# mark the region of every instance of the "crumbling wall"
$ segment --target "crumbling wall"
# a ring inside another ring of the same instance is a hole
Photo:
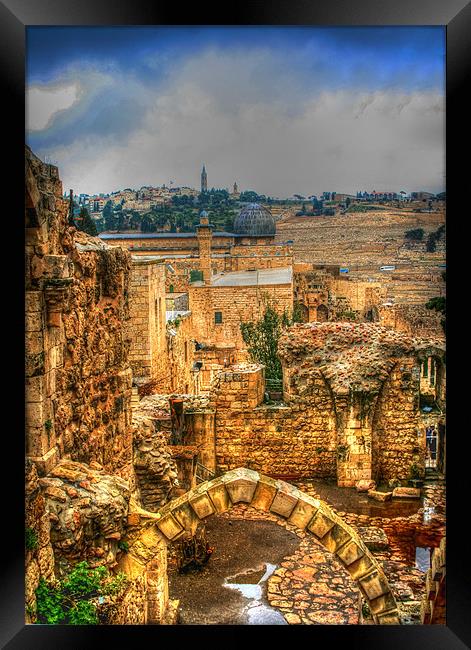
[[[57,168],[43,163],[26,148],[26,301],[26,511],[26,605],[34,610],[34,594],[41,576],[49,580],[66,572],[78,561],[87,560],[91,566],[105,565],[115,572],[127,554],[125,539],[132,524],[132,514],[139,506],[139,487],[136,483],[133,462],[133,429],[131,425],[131,369],[128,362],[129,342],[124,326],[129,316],[129,294],[130,254],[119,247],[111,247],[69,225],[68,202],[64,200]],[[167,605],[165,545],[162,541],[158,561],[151,558],[135,572],[127,572],[130,583],[116,613],[117,621],[124,623],[146,623],[152,606],[160,616]],[[156,456],[149,465],[149,477],[168,483],[165,446],[153,447]],[[157,582],[164,587],[157,590],[152,586]],[[161,456],[164,461],[161,467],[157,464]],[[142,440],[136,433],[136,445]],[[165,316],[165,296],[162,305]]]
[[[314,476],[335,477],[335,429],[332,400],[325,382],[320,376],[312,380],[310,394],[307,400],[293,398],[290,405],[262,405],[265,389],[263,368],[253,364],[233,368],[220,373],[215,381],[211,395],[211,403],[216,410],[215,419],[216,463],[219,472],[240,467],[247,467],[265,472],[269,475],[288,478]],[[304,387],[299,384],[299,392],[303,393]]]
[[[130,340],[129,362],[135,379],[148,380],[162,381],[167,372],[166,353],[166,309],[165,266],[160,260],[132,259],[129,292],[130,316],[127,326],[127,335]]]
[[[158,429],[150,418],[134,413],[133,419],[134,465],[136,476],[136,485],[140,501],[145,509],[152,511],[156,511],[172,498],[172,491],[175,486],[175,480],[177,476],[177,469],[171,455],[171,450],[168,446],[168,434]]]
[[[431,337],[444,338],[444,332],[441,323],[443,316],[435,310],[426,308],[424,304],[395,304],[397,305],[382,306],[379,311],[379,316],[381,324],[412,336]]]
[[[50,532],[51,542],[53,546],[57,572],[66,571],[68,567],[79,561],[87,560],[91,566],[107,565],[111,570],[117,566],[117,556],[120,552],[119,543],[125,536],[131,491],[128,482],[118,477],[106,473],[101,466],[93,462],[91,466],[84,463],[62,460],[46,476],[39,479],[49,515],[51,527]]]
[[[128,362],[129,343],[123,331],[123,323],[128,317],[129,254],[120,248],[112,248],[68,225],[68,204],[62,197],[62,187],[56,167],[44,164],[26,148],[26,392],[27,454],[35,460],[39,472],[44,475],[63,457],[88,463],[93,460],[104,466],[107,471],[125,476],[131,471],[132,449],[129,427],[130,421],[131,373]]]
[[[373,429],[373,457],[374,461],[373,474],[376,481],[385,481],[395,478],[403,479],[412,478],[417,478],[413,471],[423,474],[424,470],[424,460],[419,437],[420,414],[419,409],[419,391],[420,367],[414,358],[402,358],[397,361],[383,385],[380,392],[374,416]]]
[[[309,395],[314,380],[321,374],[331,391],[337,441],[337,479],[340,486],[354,485],[358,480],[372,478],[372,473],[382,478],[409,478],[411,463],[416,462],[423,470],[423,457],[415,451],[419,443],[417,438],[419,411],[419,385],[421,360],[431,355],[443,358],[445,348],[439,339],[422,339],[405,335],[372,323],[317,323],[293,326],[283,335],[279,346],[284,368],[284,394],[288,404],[298,394],[300,384],[305,395]]]
[[[50,532],[49,513],[46,509],[45,500],[40,488],[36,468],[33,462],[27,459],[25,465],[25,544],[26,548],[25,563],[25,586],[26,622],[31,622],[36,602],[35,591],[39,584],[40,577],[50,581],[54,576],[54,556],[50,538]]]

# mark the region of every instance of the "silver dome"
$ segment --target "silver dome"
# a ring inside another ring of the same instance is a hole
[[[257,203],[251,203],[246,205],[235,219],[233,230],[235,234],[247,235],[249,236],[274,235],[276,231],[275,221],[271,214],[268,210]]]

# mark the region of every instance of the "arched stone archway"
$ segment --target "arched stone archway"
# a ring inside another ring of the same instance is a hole
[[[145,521],[139,524],[140,530],[130,546],[129,555],[142,561],[143,557],[151,558],[155,546],[155,551],[161,548],[162,538],[155,534],[157,528],[169,544],[189,533],[193,535],[199,523],[211,515],[220,514],[229,510],[238,503],[245,503],[254,508],[272,513],[287,520],[291,524],[310,533],[330,552],[336,554],[368,601],[375,624],[400,624],[396,602],[382,569],[355,531],[331,510],[325,502],[312,498],[288,483],[261,475],[255,471],[241,468],[227,472],[222,476],[202,484],[166,505],[157,513],[139,512]]]

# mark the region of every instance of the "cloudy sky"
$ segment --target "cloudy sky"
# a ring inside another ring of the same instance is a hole
[[[72,187],[75,193],[106,193],[127,187],[168,184],[198,187],[202,163],[206,165],[209,187],[231,187],[235,180],[241,189],[251,189],[273,196],[309,195],[334,190],[338,192],[421,190],[437,192],[445,189],[444,141],[445,121],[445,33],[442,27],[333,28],[317,27],[27,27],[26,140],[38,157],[58,165],[65,191]]]

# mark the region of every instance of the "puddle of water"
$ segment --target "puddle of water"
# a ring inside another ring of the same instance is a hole
[[[258,605],[248,610],[247,614],[248,624],[263,625],[287,625],[287,623],[283,616],[277,611],[266,605]]]
[[[259,601],[262,596],[262,587],[257,584],[248,584],[236,583],[234,584],[225,584],[226,587],[237,590],[246,598],[255,600]]]
[[[268,562],[263,569],[257,570],[250,570],[227,578],[224,584],[225,587],[238,590],[242,595],[250,601],[244,608],[247,618],[247,623],[253,625],[287,625],[287,622],[280,612],[262,602],[263,594],[263,585],[278,567]],[[234,582],[241,579],[245,582]]]
[[[233,584],[257,584],[265,580],[265,568],[258,570],[251,570],[232,576],[226,578],[226,583]]]

